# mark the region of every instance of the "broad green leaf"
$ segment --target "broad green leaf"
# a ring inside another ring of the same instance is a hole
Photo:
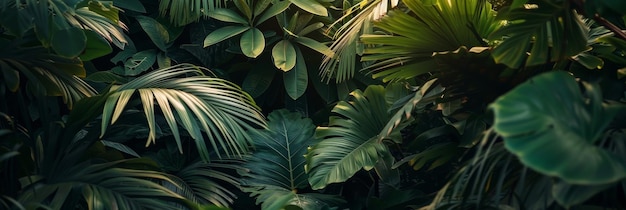
[[[294,47],[290,41],[286,40],[281,40],[273,47],[272,52],[272,56],[275,66],[279,69],[286,72],[294,68],[296,64],[296,52]]]
[[[291,2],[300,8],[310,13],[320,16],[328,16],[328,12],[326,8],[321,4],[315,0],[290,0]]]
[[[307,160],[306,170],[309,175],[309,182],[313,189],[320,189],[332,183],[336,183],[345,181],[361,169],[371,170],[381,158],[389,152],[386,146],[378,141],[378,135],[390,119],[391,115],[388,111],[388,106],[385,100],[385,91],[382,86],[372,85],[363,92],[356,90],[351,93],[350,101],[341,101],[333,108],[328,127],[322,126],[316,129],[315,137],[320,141],[310,149],[306,156]]]
[[[144,13],[146,12],[146,10],[139,0],[116,0],[118,1],[113,1],[114,6],[124,9],[132,10],[137,12]]]
[[[329,57],[333,57],[334,56],[334,52],[327,46],[315,40],[311,39],[307,37],[301,37],[294,38],[294,41],[299,43],[316,51],[323,54],[324,55]]]
[[[209,17],[222,21],[227,22],[244,24],[245,25],[249,25],[248,20],[243,17],[242,18],[239,14],[232,10],[224,8],[218,8],[209,13]]]
[[[284,86],[287,93],[293,100],[300,98],[305,92],[308,86],[308,79],[307,68],[304,57],[302,53],[298,47],[295,47],[296,55],[296,63],[293,69],[287,72],[285,72],[283,78],[284,82]]]
[[[137,21],[138,21],[142,28],[147,34],[155,45],[162,51],[167,51],[168,45],[167,45],[170,40],[169,32],[167,30],[163,25],[154,19],[146,16],[136,16]]]
[[[114,23],[118,23],[119,21],[119,9],[113,6],[113,2],[95,1],[89,1],[88,3],[88,7],[89,11],[92,11],[108,19]]]
[[[244,26],[225,26],[214,31],[207,35],[203,43],[203,47],[207,47],[227,39],[240,34],[250,29],[250,27]]]
[[[262,32],[257,28],[252,27],[248,31],[244,32],[240,40],[240,45],[241,49],[243,52],[243,54],[251,58],[255,58],[260,55],[263,51],[265,46],[265,37],[264,37]]]
[[[288,8],[291,3],[289,0],[285,0],[283,1],[275,1],[271,7],[264,12],[258,17],[256,19],[255,26],[260,24],[273,17],[279,14]]]
[[[558,181],[552,185],[552,195],[557,202],[565,208],[569,208],[575,205],[581,204],[595,195],[600,192],[614,185],[615,184],[591,185],[573,185],[562,181]]]
[[[108,54],[112,52],[112,49],[109,43],[101,37],[96,33],[91,31],[85,31],[86,38],[87,38],[86,42],[86,46],[84,52],[80,55],[80,59],[83,61],[87,61],[91,60],[95,58],[101,57]]]
[[[254,98],[261,96],[269,87],[274,77],[276,70],[272,64],[269,64],[269,66],[261,64],[257,67],[252,69],[246,76],[242,84],[242,89],[248,93]]]
[[[247,1],[248,0],[233,0],[233,1],[235,5],[248,19],[248,20],[252,20],[252,10]]]
[[[626,177],[626,163],[611,153],[595,144],[602,136],[606,128],[616,114],[623,108],[612,105],[603,104],[599,86],[586,85],[586,92],[584,96],[574,78],[566,72],[554,71],[539,75],[520,85],[498,99],[489,106],[494,112],[495,116],[494,130],[504,138],[506,148],[518,157],[523,164],[534,170],[546,175],[558,177],[571,184],[590,185],[599,185],[617,181]]]
[[[323,23],[319,22],[318,22],[307,26],[300,30],[297,34],[299,36],[304,36],[323,27],[324,25]]]
[[[52,36],[51,45],[55,52],[62,56],[71,58],[79,56],[82,53],[86,46],[87,38],[82,29],[72,27],[70,28],[55,31]]]
[[[124,71],[122,74],[126,76],[134,76],[142,73],[148,70],[152,67],[156,60],[157,55],[157,51],[153,49],[142,51],[135,54],[124,63]]]

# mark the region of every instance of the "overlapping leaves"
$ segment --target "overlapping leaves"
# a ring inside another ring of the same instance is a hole
[[[388,106],[385,100],[385,90],[381,85],[370,86],[363,92],[359,90],[352,91],[350,101],[341,101],[333,108],[328,127],[318,127],[315,134],[317,139],[321,140],[307,153],[307,173],[309,173],[309,182],[313,189],[320,189],[329,184],[345,181],[361,169],[371,170],[384,155],[389,152],[386,146],[379,142],[378,136],[391,118],[391,114],[387,112]]]
[[[304,168],[305,162],[304,156],[307,151],[307,147],[313,143],[313,133],[315,127],[310,119],[302,118],[299,114],[285,110],[278,110],[271,113],[268,117],[268,129],[261,131],[257,134],[253,135],[255,147],[253,154],[246,158],[245,167],[247,171],[243,173],[244,178],[242,181],[243,189],[256,197],[257,203],[261,203],[263,209],[282,209],[289,204],[305,209],[321,209],[326,206],[329,201],[338,201],[333,196],[314,193],[298,193],[298,191],[308,188],[307,175]]]
[[[203,160],[209,160],[209,148],[205,139],[218,154],[235,155],[243,155],[247,150],[250,138],[248,130],[266,126],[261,113],[251,97],[234,84],[225,80],[213,77],[205,76],[202,68],[186,64],[182,64],[151,72],[138,78],[115,89],[108,98],[103,111],[102,124],[102,136],[106,130],[109,124],[115,123],[134,94],[138,92],[150,130],[146,145],[155,142],[156,124],[155,116],[158,112],[154,106],[158,105],[179,147],[179,151],[182,152],[181,136],[178,125],[183,127],[195,142]],[[191,75],[189,78],[181,76]]]

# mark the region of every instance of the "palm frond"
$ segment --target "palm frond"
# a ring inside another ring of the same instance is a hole
[[[501,43],[497,44],[493,50],[493,56],[497,63],[502,63],[512,68],[517,68],[523,65],[528,66],[538,65],[561,60],[565,60],[587,49],[587,39],[590,28],[585,25],[580,16],[569,6],[569,2],[563,2],[559,3],[543,0],[538,0],[530,2],[524,6],[507,8],[498,12],[498,18],[506,21],[505,25],[491,34],[490,39],[495,40],[502,39]]]
[[[128,42],[124,34],[124,30],[129,30],[124,23],[118,20],[112,20],[102,15],[90,10],[87,6],[82,8],[79,8],[72,12],[64,13],[64,15],[68,22],[74,26],[83,29],[90,30],[95,32],[108,41],[112,43],[118,47],[118,48],[123,49]],[[116,11],[118,10],[112,7],[107,9]]]
[[[251,97],[237,86],[229,81],[213,77],[205,76],[203,72],[208,69],[187,64],[181,64],[151,72],[138,78],[115,89],[108,99],[103,110],[102,127],[103,136],[109,124],[115,123],[134,94],[138,92],[150,130],[150,134],[145,145],[154,144],[156,125],[155,116],[156,112],[155,105],[159,105],[160,109],[166,120],[179,147],[179,151],[182,153],[181,137],[178,129],[179,123],[194,139],[203,160],[209,160],[209,151],[202,132],[206,133],[210,144],[219,156],[221,152],[229,156],[235,155],[239,156],[246,153],[250,142],[249,130],[266,126],[263,116]]]
[[[487,45],[483,39],[500,25],[495,19],[495,14],[485,1],[478,0],[460,1],[447,1],[441,0],[435,1],[433,6],[418,0],[404,0],[403,2],[411,11],[407,13],[399,10],[391,11],[379,21],[373,24],[387,34],[377,34],[361,35],[361,41],[369,46],[365,49],[362,61],[371,61],[376,62],[362,70],[370,72],[374,78],[383,78],[384,82],[407,79],[432,72],[437,70],[437,64],[430,58],[434,52],[454,50],[462,46],[474,47]]]
[[[109,209],[113,208],[126,209],[151,208],[166,209],[178,209],[183,197],[151,180],[157,180],[174,183],[166,174],[154,171],[142,169],[133,169],[118,167],[122,164],[135,161],[139,163],[145,160],[136,159],[94,164],[87,162],[77,164],[54,173],[25,177],[20,180],[25,186],[23,193],[19,196],[19,201],[27,206],[34,204],[38,205],[43,204],[48,205],[53,209],[73,208],[78,203],[86,203],[89,209]]]
[[[159,11],[161,16],[169,16],[170,22],[174,23],[174,25],[180,26],[188,24],[197,21],[201,18],[208,18],[208,14],[217,8],[225,8],[227,0],[162,0],[159,4]]]
[[[385,91],[383,87],[378,85],[371,85],[363,92],[359,90],[352,91],[350,101],[341,101],[333,108],[328,127],[318,127],[315,134],[317,139],[321,140],[308,152],[306,169],[309,176],[309,182],[313,189],[320,189],[331,183],[342,182],[353,176],[360,169],[371,170],[381,158],[389,152],[387,147],[378,141],[378,135],[391,118],[391,114],[387,111],[389,107],[385,100]]]
[[[87,97],[94,96],[97,92],[79,77],[84,77],[86,73],[81,61],[76,58],[72,59],[63,57],[49,53],[48,50],[41,46],[27,47],[22,46],[22,40],[13,40],[13,43],[6,40],[1,40],[0,46],[3,50],[0,53],[0,69],[3,71],[0,77],[10,91],[16,91],[24,84],[20,84],[21,78],[25,78],[29,86],[33,87],[32,91],[37,94],[41,94],[51,96],[61,96],[70,109],[73,107],[74,102]]]
[[[332,35],[334,41],[330,48],[334,52],[334,56],[325,55],[320,68],[320,74],[328,83],[331,78],[335,78],[335,83],[340,83],[353,77],[356,69],[356,57],[360,53],[357,48],[360,35],[369,33],[371,32],[370,25],[371,22],[378,19],[387,12],[388,8],[392,8],[398,5],[398,0],[377,0],[371,1],[363,0],[360,4],[352,5],[347,1],[344,1],[344,15],[337,20],[333,24],[329,26],[327,33]],[[333,31],[335,25],[341,25],[339,28]]]
[[[168,188],[195,203],[204,204],[212,204],[223,207],[227,207],[231,205],[236,197],[234,193],[230,190],[228,186],[232,186],[239,187],[239,179],[225,172],[224,169],[234,171],[243,169],[240,161],[230,160],[219,160],[206,163],[199,161],[195,162],[189,165],[169,176],[176,185],[166,182],[164,182]]]

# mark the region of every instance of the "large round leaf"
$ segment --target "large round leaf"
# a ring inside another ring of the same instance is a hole
[[[593,144],[600,139],[606,127],[617,112],[616,108],[602,103],[602,99],[598,88],[588,85],[586,94],[589,98],[583,97],[574,77],[565,72],[556,71],[540,75],[521,85],[501,97],[490,106],[495,112],[495,131],[505,139],[505,145],[508,150],[520,158],[521,162],[532,169],[545,174],[558,177],[571,184],[601,184],[613,182],[626,177],[626,163],[611,153]]]
[[[296,54],[295,49],[293,45],[290,41],[286,40],[282,40],[279,42],[273,47],[272,52],[272,57],[274,61],[274,63],[277,68],[286,72],[290,70],[295,67],[296,61]]]
[[[244,54],[245,55],[251,58],[255,58],[260,55],[263,51],[265,46],[265,41],[263,33],[260,30],[256,28],[250,28],[250,30],[246,31],[242,36],[240,42],[240,46]]]

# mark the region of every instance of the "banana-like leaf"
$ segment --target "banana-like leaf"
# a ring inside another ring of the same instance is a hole
[[[331,183],[343,182],[354,175],[360,169],[371,170],[384,155],[389,152],[387,147],[378,141],[378,135],[391,118],[391,114],[387,111],[389,107],[385,100],[385,89],[377,84],[369,87],[363,92],[359,90],[352,91],[350,101],[341,101],[333,108],[328,127],[318,127],[315,134],[317,139],[322,140],[311,148],[307,155],[307,163],[306,168],[309,175],[309,182],[313,189],[320,189]]]
[[[307,178],[308,178],[304,168],[305,160],[304,156],[307,151],[307,147],[313,143],[313,135],[315,127],[310,119],[302,118],[300,114],[283,109],[272,112],[268,117],[268,128],[252,135],[254,142],[255,150],[250,156],[246,157],[246,162],[244,165],[248,172],[243,173],[244,179],[242,180],[243,190],[247,192],[252,192],[256,197],[257,203],[263,203],[263,206],[276,205],[273,199],[277,199],[272,191],[283,191],[287,193],[295,192],[299,189],[304,189],[308,187]],[[281,197],[289,195],[290,199],[285,197],[284,205],[279,205],[275,209],[283,208],[288,203],[295,202],[296,193],[292,194],[287,194]]]
[[[182,153],[181,136],[178,129],[180,124],[190,135],[194,139],[201,156],[205,160],[209,160],[209,147],[205,141],[208,136],[208,142],[218,155],[222,152],[228,156],[235,155],[239,156],[246,152],[250,142],[249,130],[260,127],[265,127],[265,120],[251,97],[234,84],[225,80],[203,75],[203,70],[209,71],[206,69],[187,64],[182,64],[150,72],[113,90],[108,98],[103,111],[102,124],[102,135],[104,135],[108,126],[116,121],[125,109],[126,105],[136,92],[138,92],[150,130],[146,145],[155,141],[156,126],[155,115],[157,113],[155,105],[159,106],[161,112],[164,116],[179,147],[179,151]],[[181,78],[186,75],[194,75],[190,77]],[[206,136],[201,133],[206,132]]]
[[[30,189],[24,191],[19,198],[20,203],[28,204],[47,203],[53,209],[73,208],[76,201],[81,199],[89,209],[110,209],[114,208],[127,209],[155,208],[162,209],[179,209],[182,203],[183,197],[151,180],[157,180],[170,183],[174,186],[179,187],[164,173],[143,169],[120,168],[121,164],[142,164],[150,163],[140,159],[128,159],[120,161],[94,164],[87,161],[49,174],[24,177],[20,179],[24,189]]]
[[[587,36],[589,29],[582,21],[570,6],[568,2],[557,3],[553,1],[543,0],[537,0],[529,4],[515,8],[504,9],[498,12],[498,18],[507,21],[507,24],[492,33],[489,37],[494,40],[499,39],[503,39],[503,41],[495,47],[492,53],[494,58],[497,63],[502,63],[512,68],[517,68],[523,65],[528,66],[537,65],[562,60],[578,54],[587,48]]]
[[[626,163],[614,154],[594,144],[601,138],[610,122],[618,112],[623,111],[624,107],[602,103],[601,89],[595,85],[585,84],[585,94],[581,93],[580,88],[574,77],[565,72],[559,70],[539,75],[524,83],[497,99],[490,107],[495,113],[494,130],[504,138],[506,148],[520,159],[522,163],[532,169],[544,174],[558,177],[570,184],[591,185],[599,185],[617,181],[626,178]]]

